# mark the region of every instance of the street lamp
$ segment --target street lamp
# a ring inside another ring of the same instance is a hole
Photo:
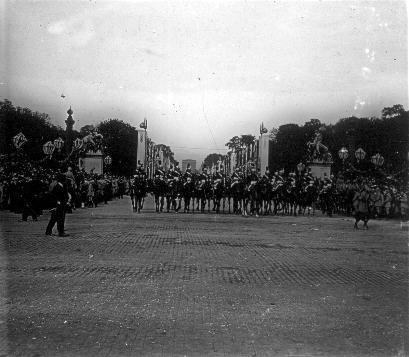
[[[59,153],[64,144],[64,142],[60,137],[54,140],[54,144],[55,148],[58,150]]]
[[[74,139],[74,149],[77,150],[81,149],[83,145],[83,140],[79,138],[78,137],[75,141]]]
[[[104,162],[106,165],[110,165],[112,163],[112,159],[109,155],[104,158]]]
[[[371,162],[377,167],[379,167],[383,165],[384,161],[384,157],[378,153],[374,155],[371,158]]]
[[[358,162],[364,160],[365,156],[366,156],[366,152],[361,148],[358,148],[355,152],[355,156]]]
[[[55,149],[55,145],[50,141],[46,142],[43,146],[43,150],[44,154],[49,155],[51,156],[53,153]]]
[[[20,149],[27,141],[27,140],[23,133],[21,132],[14,136],[13,139],[13,143],[17,149]]]
[[[339,157],[343,162],[348,158],[349,154],[348,150],[346,149],[348,148],[342,147],[338,152]]]

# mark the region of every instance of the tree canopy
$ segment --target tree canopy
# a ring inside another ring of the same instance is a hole
[[[210,168],[214,165],[216,166],[218,161],[223,159],[223,157],[221,154],[213,153],[208,155],[207,155],[203,162],[203,166]]]
[[[103,135],[104,144],[105,146],[104,153],[112,157],[111,172],[120,175],[131,175],[136,167],[136,157],[138,142],[138,133],[135,127],[118,119],[109,119],[100,123],[97,127],[99,133]]]

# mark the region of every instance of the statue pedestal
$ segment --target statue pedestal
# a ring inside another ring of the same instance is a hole
[[[311,171],[311,173],[314,178],[323,179],[324,177],[325,176],[330,177],[331,173],[331,167],[332,163],[330,162],[326,162],[322,160],[312,160],[314,161],[308,162],[308,167]]]
[[[85,157],[79,159],[79,168],[84,170],[88,173],[92,172],[99,175],[103,174],[103,156],[101,151],[100,150],[94,151],[90,151],[90,150],[86,152]]]

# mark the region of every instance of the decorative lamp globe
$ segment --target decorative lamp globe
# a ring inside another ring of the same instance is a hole
[[[348,158],[349,154],[348,150],[346,149],[348,148],[342,147],[338,152],[339,158],[344,161]]]
[[[77,150],[81,149],[83,145],[83,139],[77,138],[78,139],[74,140],[74,149]]]
[[[53,153],[55,149],[55,145],[50,141],[46,142],[43,146],[43,150],[44,154],[48,155],[52,155],[52,153]]]
[[[384,160],[383,156],[378,153],[376,154],[371,157],[371,161],[375,166],[379,166],[379,167],[383,165],[384,161]]]
[[[112,159],[109,155],[104,158],[104,162],[106,165],[110,165],[112,163]]]
[[[58,138],[54,140],[54,145],[57,150],[60,151],[64,144],[64,142],[61,137]]]
[[[361,148],[358,148],[355,152],[355,156],[358,161],[364,160],[365,156],[366,156],[366,152]]]

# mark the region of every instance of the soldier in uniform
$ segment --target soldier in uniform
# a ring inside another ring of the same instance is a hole
[[[189,176],[191,179],[193,175],[192,173],[190,164],[188,162],[186,170],[183,176],[183,178],[186,180]]]
[[[137,167],[136,174],[139,179],[145,179],[146,175],[146,172],[145,172],[143,164],[139,161],[138,160],[138,165]]]
[[[180,178],[182,175],[182,173],[178,163],[176,163],[174,169],[174,176],[176,176]]]
[[[161,163],[159,161],[159,166],[157,168],[155,172],[155,177],[162,180],[165,178],[165,172]]]
[[[207,171],[207,167],[203,165],[202,172],[199,177],[199,180],[203,181],[203,180],[205,181],[209,179],[209,176]]]
[[[323,204],[322,211],[326,213],[330,217],[332,217],[333,205],[333,196],[334,192],[333,187],[333,183],[332,178],[328,177],[324,172],[324,178],[322,184],[321,196],[321,200]]]
[[[239,167],[236,167],[232,175],[231,174],[231,179],[233,183],[236,182],[240,181],[242,178],[242,174]]]
[[[35,207],[35,195],[39,194],[34,186],[34,182],[32,177],[28,176],[22,186],[22,220],[27,221],[28,216],[32,216],[33,221],[37,221],[37,213]]]
[[[271,179],[271,175],[270,171],[268,167],[266,167],[265,172],[262,178],[268,181],[268,183]]]

